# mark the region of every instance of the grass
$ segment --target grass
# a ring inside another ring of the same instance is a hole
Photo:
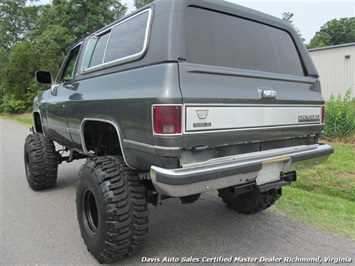
[[[314,193],[291,187],[285,187],[283,190],[283,196],[277,201],[275,205],[271,210],[284,213],[285,215],[294,219],[295,220],[321,228],[332,234],[349,238],[355,239],[355,203],[344,199]]]
[[[304,169],[297,172],[297,181],[293,183],[291,187],[285,187],[283,190],[283,196],[276,203],[272,210],[279,211],[296,220],[322,228],[331,233],[350,238],[355,239],[355,156],[355,144],[335,143],[329,143],[335,150],[334,154],[330,156],[327,162],[308,169]]]
[[[0,113],[0,118],[6,119],[23,125],[27,127],[31,127],[32,123],[32,114],[30,113],[18,114],[14,114]]]
[[[283,190],[283,195],[270,210],[283,213],[296,220],[305,223],[324,229],[333,234],[350,238],[355,240],[355,144],[347,143],[329,143],[335,150],[334,154],[330,156],[327,162],[310,168],[301,170],[297,172],[297,181],[293,183],[291,187],[285,187]],[[0,118],[8,119],[29,127],[32,123],[32,118],[30,113],[16,115],[0,114]]]
[[[330,156],[327,162],[308,169],[305,169],[297,172],[297,182],[293,183],[293,187],[318,194],[340,198],[355,202],[355,145],[351,144],[332,143],[330,144],[335,150],[334,154]]]

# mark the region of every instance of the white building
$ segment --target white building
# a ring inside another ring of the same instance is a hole
[[[333,46],[311,49],[310,48],[309,53],[319,73],[323,95],[325,100],[329,100],[332,93],[336,98],[339,94],[343,97],[346,91],[351,88],[352,93],[351,98],[355,97],[355,43],[349,43]]]

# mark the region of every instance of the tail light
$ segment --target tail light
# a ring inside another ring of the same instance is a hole
[[[321,108],[321,123],[323,124],[324,123],[325,113],[325,107],[324,104]]]
[[[182,114],[181,116],[182,110],[182,106],[177,106],[164,105],[160,106],[153,106],[153,125],[154,133],[157,134],[181,134],[182,132],[182,126],[181,128],[182,122],[181,123]]]

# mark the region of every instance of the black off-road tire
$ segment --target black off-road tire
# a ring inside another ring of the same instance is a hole
[[[128,168],[121,157],[106,156],[87,159],[86,163],[82,167],[79,174],[77,185],[76,199],[77,215],[82,237],[88,249],[95,258],[101,263],[112,263],[137,253],[142,247],[148,232],[148,217],[149,213],[147,203],[146,190],[136,172]]]
[[[24,157],[26,177],[29,185],[33,190],[37,191],[51,188],[55,186],[57,178],[58,166],[58,159],[54,144],[52,141],[44,137],[43,134],[37,133],[26,136],[24,148]]]
[[[270,207],[275,203],[277,199],[281,197],[281,188],[277,189],[272,189],[264,192],[260,192],[260,190],[255,186],[251,191],[238,195],[232,192],[230,188],[226,188],[218,190],[219,192],[218,196],[222,198],[223,202],[226,203],[227,207],[235,210],[240,213],[251,214],[255,213],[260,212]]]

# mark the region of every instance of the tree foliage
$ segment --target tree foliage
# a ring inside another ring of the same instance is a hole
[[[59,1],[53,1],[52,24],[61,26],[69,29],[75,39],[79,40],[109,23],[125,15],[127,8],[118,1],[116,0],[63,0]]]
[[[3,110],[10,112],[18,112],[26,110],[32,104],[29,101],[28,96],[33,96],[38,89],[38,86],[34,86],[33,80],[34,74],[37,68],[37,58],[32,44],[28,41],[24,41],[16,44],[9,55],[8,60],[4,69],[2,84],[4,96]]]
[[[3,87],[1,83],[1,77],[3,77],[5,72],[4,71],[8,58],[5,51],[3,47],[0,47],[0,106],[2,106],[3,102],[3,98],[5,95],[5,93]]]
[[[72,35],[68,29],[59,25],[49,25],[47,29],[42,33],[34,43],[34,47],[35,51],[38,56],[38,60],[37,62],[38,66],[41,70],[45,70],[51,72],[53,76],[57,73],[58,68],[66,54],[66,48],[70,46],[74,43],[74,39]]]
[[[0,43],[0,111],[19,112],[27,110],[31,107],[33,98],[43,87],[35,82],[34,77],[35,71],[40,69],[50,71],[52,75],[56,74],[68,48],[76,42],[102,27],[125,15],[127,8],[117,0],[53,0],[51,4],[43,5],[33,5],[37,0],[0,0],[0,29],[3,34]]]
[[[0,45],[3,49],[8,50],[18,42],[24,40],[25,34],[35,28],[37,24],[37,19],[40,14],[40,7],[32,5],[30,6],[26,6],[26,0],[1,0],[0,3],[0,32],[2,33],[2,37],[0,39]]]
[[[152,0],[134,0],[134,5],[137,9],[142,7],[154,1]]]
[[[299,36],[302,40],[304,43],[305,39],[302,36],[302,35],[300,31],[295,25],[292,19],[294,16],[294,14],[290,12],[285,12],[281,15],[283,15],[282,19],[290,24],[291,24],[291,25],[295,30],[298,34]]]
[[[312,39],[308,47],[309,48],[313,48],[320,47],[329,46],[347,43],[355,42],[355,17],[351,17],[347,18],[334,19],[325,23]]]
[[[351,101],[351,90],[350,88],[342,99],[339,94],[337,98],[332,94],[330,101],[327,102],[325,110],[325,127],[324,125],[325,136],[331,139],[335,139],[343,141],[354,141],[355,137],[355,103]]]

